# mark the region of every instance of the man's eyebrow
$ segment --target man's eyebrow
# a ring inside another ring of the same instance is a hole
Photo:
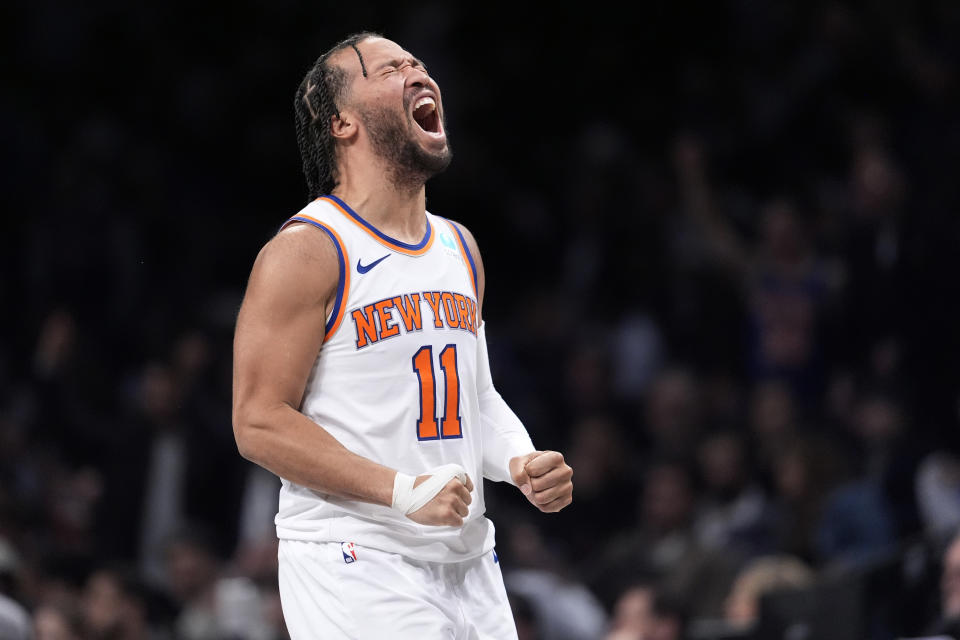
[[[381,63],[375,67],[374,71],[378,71],[389,66],[394,66],[399,68],[402,64],[403,60],[408,60],[415,66],[421,67],[426,70],[426,65],[416,57],[410,56],[404,59],[398,58],[391,59]]]

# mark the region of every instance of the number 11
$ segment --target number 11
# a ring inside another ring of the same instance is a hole
[[[459,378],[457,366],[457,350],[455,344],[447,344],[440,353],[440,366],[443,371],[445,391],[444,414],[438,431],[436,399],[436,380],[434,367],[432,345],[426,345],[420,348],[412,358],[413,370],[417,375],[420,389],[420,416],[417,422],[417,436],[419,440],[430,440],[462,437],[459,390]]]

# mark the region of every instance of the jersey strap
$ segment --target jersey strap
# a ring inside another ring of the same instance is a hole
[[[326,224],[310,216],[300,213],[287,220],[281,227],[281,231],[292,223],[304,223],[309,224],[325,232],[331,239],[337,251],[338,259],[338,279],[337,290],[334,307],[327,321],[325,328],[324,343],[332,337],[339,327],[344,316],[345,302],[349,294],[350,280],[349,257],[344,243],[335,230]]]
[[[458,225],[447,219],[444,219],[454,232],[458,240],[458,244],[465,261],[465,264],[469,266],[470,270],[471,280],[475,296],[479,300],[477,277],[477,271],[475,262],[462,233]]]

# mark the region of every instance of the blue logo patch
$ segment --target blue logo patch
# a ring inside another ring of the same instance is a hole
[[[445,233],[442,232],[439,234],[441,242],[445,247],[456,250],[457,249],[456,244],[452,237]]]

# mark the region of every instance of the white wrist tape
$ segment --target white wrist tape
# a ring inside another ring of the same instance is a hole
[[[459,464],[446,464],[428,471],[429,477],[414,489],[416,477],[398,472],[395,476],[392,503],[391,507],[406,515],[412,513],[420,509],[439,493],[451,479],[458,478],[462,484],[466,485],[466,472]]]

